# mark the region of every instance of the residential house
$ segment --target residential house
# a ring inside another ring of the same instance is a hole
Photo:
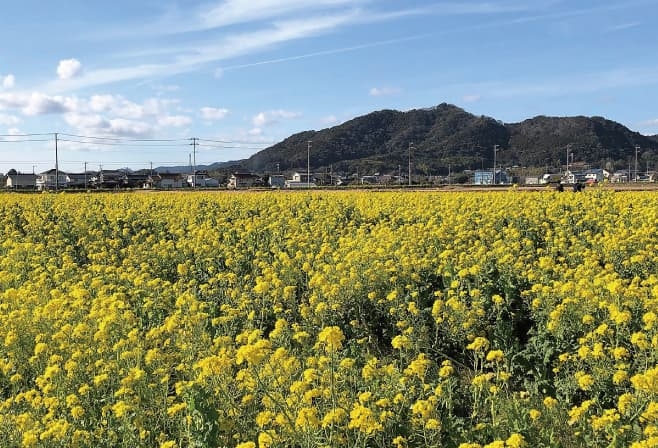
[[[570,171],[566,171],[563,177],[564,183],[568,184],[585,183],[587,180],[586,173],[583,171],[577,171],[579,172],[568,170]]]
[[[130,188],[145,188],[149,183],[149,173],[146,171],[140,171],[138,172],[126,173],[125,178],[125,187]]]
[[[318,186],[314,181],[314,175],[311,173],[310,175],[305,172],[294,172],[291,179],[286,180],[284,184],[284,188],[292,189],[305,188],[312,188]]]
[[[363,185],[371,184],[375,184],[379,183],[379,179],[378,176],[374,175],[365,175],[360,178],[360,182],[359,183]]]
[[[92,185],[91,180],[93,173],[89,172],[85,173],[67,173],[67,188],[84,188],[84,189],[88,188]]]
[[[192,187],[208,188],[213,187],[219,187],[219,182],[218,180],[208,176],[208,172],[205,170],[197,170],[196,172],[191,174],[187,174],[187,186]]]
[[[307,172],[294,172],[291,179],[292,182],[298,182],[302,183],[315,182],[314,174],[312,173],[308,174]]]
[[[126,172],[119,170],[101,170],[91,178],[92,184],[97,188],[112,189],[121,188],[126,186]]]
[[[12,169],[7,173],[6,178],[6,187],[12,189],[36,189],[36,184],[37,176],[34,174],[25,174],[19,173]]]
[[[184,184],[184,178],[181,174],[173,173],[157,173],[149,177],[150,188],[169,189],[176,189],[183,188]]]
[[[611,174],[607,170],[603,169],[589,169],[584,172],[585,176],[585,182],[594,182],[599,183],[609,179]]]
[[[65,172],[54,169],[50,169],[50,170],[40,173],[36,179],[36,186],[38,190],[49,190],[61,188],[66,188],[68,183],[68,176]]]
[[[611,182],[620,183],[624,182],[628,182],[631,177],[629,174],[629,171],[621,170],[623,171],[617,171],[611,175]]]
[[[285,180],[284,176],[280,174],[275,174],[277,175],[270,175],[268,179],[268,185],[272,188],[284,188],[285,184]]]
[[[494,172],[491,170],[476,170],[474,173],[473,184],[478,185],[507,184],[509,181],[506,171],[499,169],[495,170],[495,183],[494,180]]]
[[[248,172],[234,172],[229,178],[227,188],[231,189],[246,188],[252,187],[258,184],[260,180],[259,176],[255,174]]]

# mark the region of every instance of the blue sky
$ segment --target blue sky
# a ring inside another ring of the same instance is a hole
[[[86,161],[88,169],[188,164],[192,151],[190,137],[202,138],[195,152],[196,164],[244,158],[299,131],[326,128],[375,110],[426,108],[445,102],[510,123],[540,115],[569,116],[604,116],[645,134],[658,134],[658,67],[655,25],[658,18],[658,0],[598,1],[559,0],[443,1],[415,0],[114,0],[110,3],[85,0],[26,0],[3,2],[0,63],[0,169],[42,172],[54,166],[54,132],[59,133],[58,153],[61,170],[82,171]]]

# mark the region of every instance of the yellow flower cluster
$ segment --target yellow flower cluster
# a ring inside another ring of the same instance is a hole
[[[651,446],[658,437],[658,198],[650,193],[621,193],[591,188],[581,194],[502,192],[272,192],[236,194],[198,193],[1,195],[0,209],[0,447],[87,446],[399,446],[521,447],[526,446]]]

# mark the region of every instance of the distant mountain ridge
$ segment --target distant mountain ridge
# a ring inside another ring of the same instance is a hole
[[[240,167],[244,160],[239,160],[237,161],[215,162],[211,164],[207,165],[196,165],[195,168],[197,170],[214,171],[221,170],[225,170],[232,167],[236,169],[240,168]],[[189,173],[192,171],[192,167],[189,165],[184,165],[180,166],[161,166],[154,168],[154,171],[160,173],[171,173],[176,174],[185,173]]]
[[[645,136],[618,123],[601,117],[553,117],[539,116],[517,123],[506,124],[491,117],[474,115],[456,106],[444,103],[435,107],[407,111],[381,110],[355,118],[337,126],[318,131],[306,131],[295,134],[241,162],[243,168],[258,172],[274,172],[278,168],[282,171],[306,168],[309,140],[311,167],[314,171],[332,169],[336,172],[406,172],[410,156],[414,172],[430,174],[493,166],[494,145],[497,145],[497,166],[555,167],[566,163],[567,147],[574,160],[608,168],[628,166],[629,160],[635,157],[635,146],[640,145],[640,167],[658,168],[658,136]]]

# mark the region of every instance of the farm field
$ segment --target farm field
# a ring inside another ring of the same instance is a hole
[[[334,447],[495,447],[658,446],[658,195],[654,192],[621,192],[589,187],[583,192],[298,192],[0,195],[0,446],[7,447]]]

